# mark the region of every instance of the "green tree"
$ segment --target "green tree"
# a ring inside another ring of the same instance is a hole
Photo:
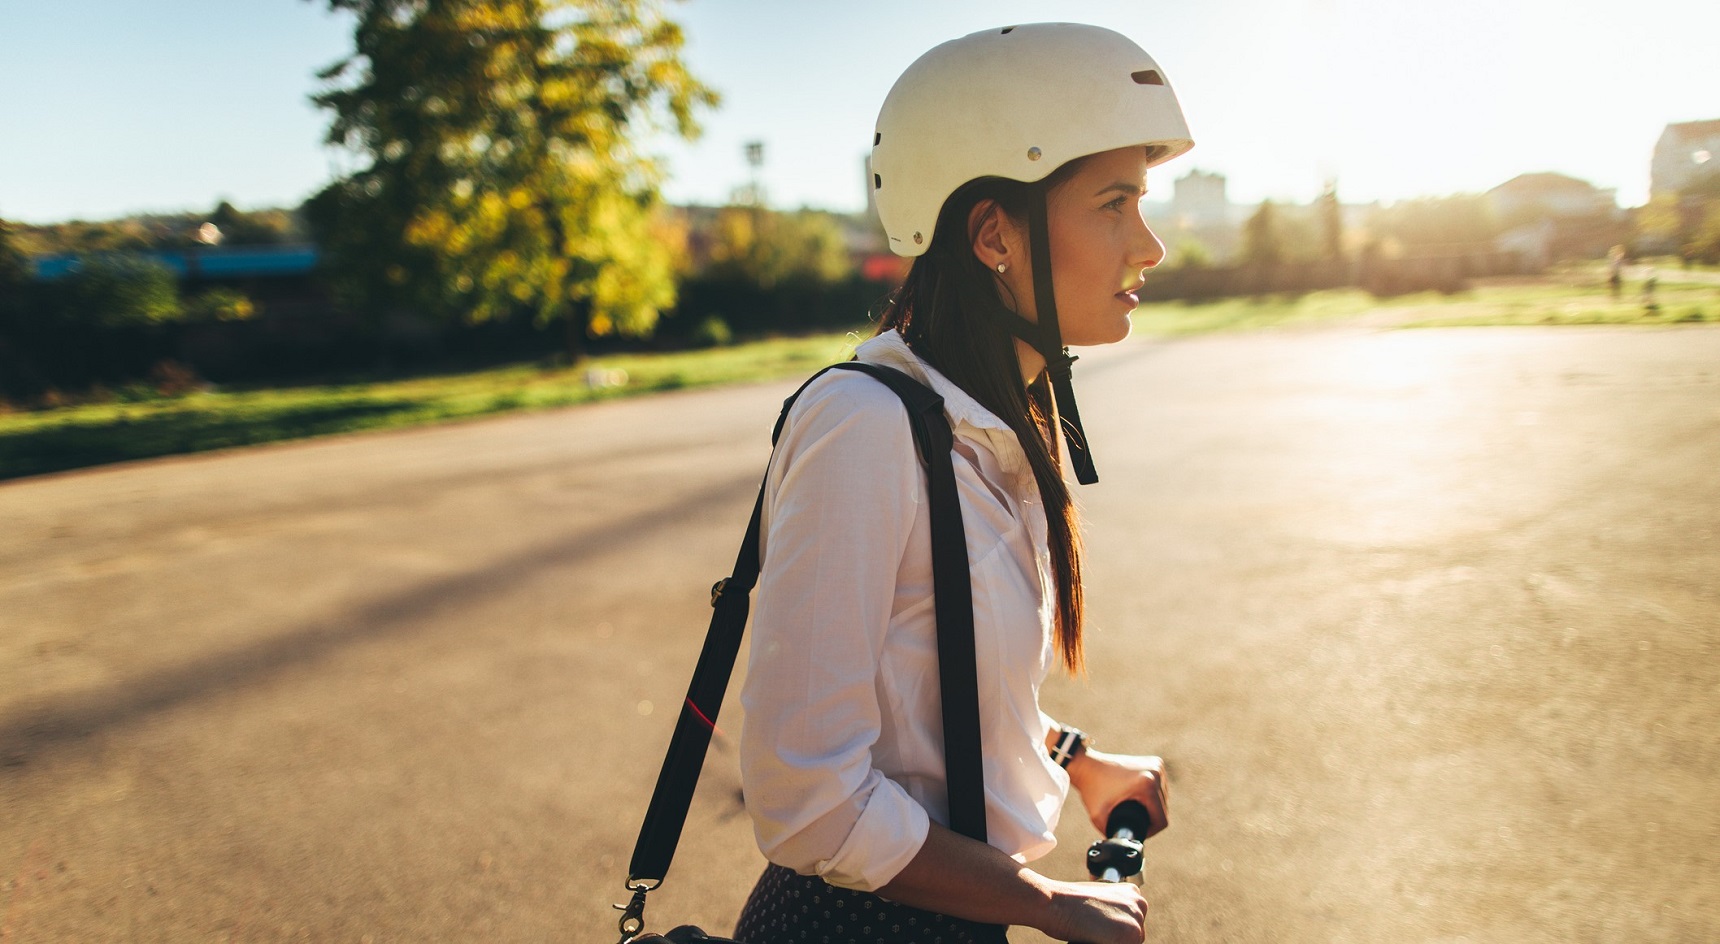
[[[9,296],[18,290],[29,279],[30,265],[28,260],[18,243],[17,235],[13,224],[0,217],[0,292]]]
[[[1338,260],[1343,258],[1342,210],[1336,189],[1336,180],[1328,181],[1317,201],[1317,209],[1320,228],[1320,244],[1323,258],[1329,260]]]
[[[52,285],[63,317],[70,321],[112,328],[152,326],[182,320],[185,314],[175,275],[160,263],[132,258],[114,257],[88,260]]]
[[[777,212],[755,208],[726,207],[719,211],[713,228],[708,275],[739,278],[767,291],[785,283],[826,284],[840,281],[852,275],[852,266],[839,224],[827,213],[807,209],[791,212]]]
[[[1168,268],[1175,269],[1202,270],[1211,268],[1214,262],[1212,252],[1207,245],[1192,235],[1184,235],[1174,241],[1169,252]]]
[[[1451,196],[1413,199],[1400,202],[1376,212],[1370,225],[1376,236],[1393,241],[1412,253],[1439,250],[1466,249],[1482,244],[1490,244],[1500,231],[1500,224],[1486,198],[1478,195],[1460,194]]]
[[[15,313],[21,313],[28,303],[25,298],[32,272],[31,264],[20,243],[19,235],[14,225],[0,217],[0,332],[4,331],[6,320]],[[0,338],[0,371],[10,370],[16,373],[16,368],[8,366],[4,357],[5,341]],[[0,383],[0,390],[4,390],[4,385]]]
[[[369,162],[313,198],[305,209],[344,295],[369,309],[403,307],[475,322],[528,311],[542,323],[563,318],[574,357],[585,334],[648,333],[675,297],[670,251],[651,238],[661,172],[635,142],[664,127],[690,139],[697,134],[695,110],[716,104],[716,95],[689,74],[680,58],[683,32],[647,0],[328,0],[330,6],[356,15],[355,53],[320,74],[332,86],[313,99],[334,114],[326,142],[353,150]]]
[[[1635,226],[1637,237],[1652,244],[1665,245],[1674,245],[1682,241],[1682,234],[1685,227],[1680,209],[1678,195],[1671,193],[1654,194],[1647,204],[1636,211]]]
[[[1244,225],[1241,259],[1248,265],[1270,268],[1282,262],[1287,255],[1285,241],[1276,205],[1270,200],[1264,200]]]
[[[1688,259],[1709,264],[1720,264],[1720,200],[1708,205],[1701,221],[1690,236],[1680,249]]]
[[[241,292],[225,288],[211,288],[184,301],[185,319],[189,321],[218,321],[223,322],[248,320],[256,314],[255,302]]]
[[[266,210],[251,212],[241,211],[223,199],[205,219],[209,223],[215,224],[221,235],[221,244],[229,246],[256,245],[273,245],[287,242],[291,237],[292,221],[290,215],[279,210]]]

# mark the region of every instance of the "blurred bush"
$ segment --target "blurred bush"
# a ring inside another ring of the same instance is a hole
[[[168,268],[154,261],[120,256],[90,258],[65,277],[42,286],[42,302],[38,306],[38,313],[52,320],[114,328],[158,325],[178,321],[184,317],[185,309],[180,300],[175,276]]]
[[[217,287],[206,290],[190,299],[186,305],[187,320],[227,322],[249,320],[256,314],[256,306],[248,296],[234,289]]]
[[[717,347],[730,345],[733,340],[733,333],[727,322],[718,315],[710,315],[705,318],[693,332],[691,340],[699,347]]]

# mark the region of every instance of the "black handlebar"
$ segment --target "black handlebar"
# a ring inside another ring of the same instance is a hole
[[[1140,841],[1151,828],[1151,818],[1147,809],[1140,801],[1128,800],[1115,806],[1108,819],[1106,832],[1109,837],[1117,837],[1125,829],[1131,834],[1127,837]]]
[[[1090,874],[1101,881],[1117,882],[1139,874],[1142,868],[1142,840],[1151,826],[1150,816],[1144,804],[1130,800],[1118,805],[1107,818],[1107,838],[1093,843],[1088,850],[1087,863]]]

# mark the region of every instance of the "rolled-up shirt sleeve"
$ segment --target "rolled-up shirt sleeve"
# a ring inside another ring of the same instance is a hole
[[[835,370],[809,387],[797,403],[777,447],[767,485],[761,574],[755,602],[748,673],[742,696],[745,717],[741,739],[742,786],[760,848],[770,861],[841,887],[872,891],[890,882],[918,852],[929,832],[929,814],[901,786],[878,771],[871,758],[882,725],[877,676],[894,603],[898,569],[926,491],[904,407],[886,387],[861,375]]]

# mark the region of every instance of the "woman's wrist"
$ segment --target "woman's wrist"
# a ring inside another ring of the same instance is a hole
[[[1016,899],[1016,905],[1021,909],[1010,923],[1042,930],[1053,921],[1062,884],[1025,866],[1018,874],[1028,892]]]
[[[1014,926],[1030,927],[1059,940],[1068,939],[1072,929],[1079,926],[1082,910],[1092,908],[1091,889],[1072,882],[1056,880],[1023,867],[1020,875],[1032,889],[1032,894],[1017,899],[1018,911],[1004,923]]]
[[[1070,762],[1065,768],[1069,776],[1071,785],[1079,792],[1086,794],[1085,784],[1089,783],[1093,772],[1105,763],[1106,755],[1089,747],[1084,747]]]
[[[1054,726],[1048,734],[1047,748],[1052,759],[1065,769],[1069,767],[1073,760],[1091,746],[1091,738],[1083,731],[1077,728],[1066,726]]]

